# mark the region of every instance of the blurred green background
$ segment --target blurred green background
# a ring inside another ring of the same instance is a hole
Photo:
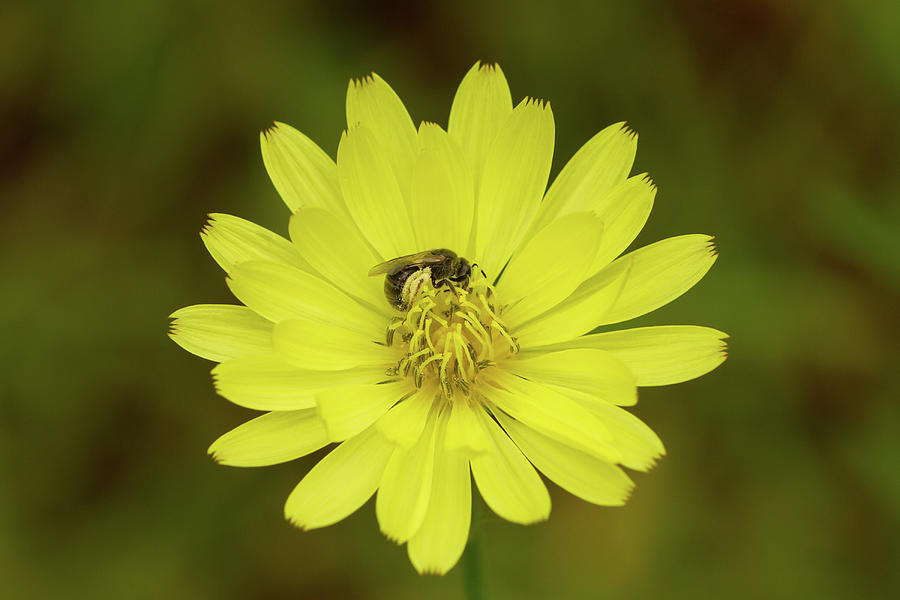
[[[710,274],[686,296],[633,324],[705,324],[732,334],[730,359],[711,375],[675,387],[644,389],[636,412],[662,436],[669,454],[653,472],[635,475],[638,486],[627,508],[596,508],[552,487],[554,509],[549,523],[521,528],[484,512],[486,583],[490,598],[887,598],[900,590],[900,386],[897,375],[900,295],[900,4],[892,1],[572,2],[357,3],[114,1],[6,2],[0,8],[0,324],[0,575],[4,598],[462,598],[460,568],[441,578],[416,576],[404,552],[379,534],[371,504],[337,526],[303,534],[282,519],[282,501],[318,456],[266,469],[217,467],[205,454],[207,444],[250,414],[215,395],[208,376],[212,364],[183,352],[165,337],[167,314],[184,304],[231,301],[220,270],[206,254],[197,235],[209,211],[237,213],[286,235],[288,213],[267,179],[259,154],[257,133],[274,119],[294,124],[334,156],[343,122],[347,79],[375,70],[394,86],[416,119],[444,123],[457,82],[476,59],[501,62],[516,101],[528,94],[551,100],[558,127],[554,174],[588,137],[609,123],[626,119],[641,135],[635,172],[649,171],[660,188],[654,213],[638,244],[693,231],[716,234],[721,256]]]

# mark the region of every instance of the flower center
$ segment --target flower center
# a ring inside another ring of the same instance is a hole
[[[501,308],[495,301],[495,289],[480,272],[473,272],[468,285],[463,287],[448,281],[435,288],[428,276],[416,283],[421,287],[411,298],[405,317],[395,317],[387,328],[386,343],[389,347],[399,347],[403,353],[397,364],[386,371],[389,376],[411,377],[417,389],[429,385],[436,385],[440,393],[448,400],[459,392],[468,397],[480,371],[490,367],[500,358],[518,352],[519,346],[500,318]]]

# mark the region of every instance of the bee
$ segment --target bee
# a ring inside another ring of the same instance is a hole
[[[468,261],[451,250],[442,248],[428,250],[414,254],[398,257],[375,266],[369,271],[368,276],[385,274],[384,291],[386,298],[391,305],[400,310],[407,309],[425,282],[429,281],[436,288],[442,285],[455,285],[466,287],[470,278],[472,267]]]

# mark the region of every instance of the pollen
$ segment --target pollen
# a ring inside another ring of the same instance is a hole
[[[494,288],[481,272],[475,272],[466,288],[451,283],[434,288],[429,279],[425,281],[412,299],[404,316],[394,318],[387,328],[386,345],[399,349],[400,357],[396,364],[387,370],[388,376],[410,378],[417,388],[433,387],[436,393],[449,401],[458,395],[470,396],[481,371],[491,368],[498,360],[518,352],[520,346],[501,319],[502,307],[497,302]]]

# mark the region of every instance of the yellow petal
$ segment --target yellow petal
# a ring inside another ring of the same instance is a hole
[[[290,319],[276,323],[272,331],[272,343],[276,351],[288,362],[300,368],[315,370],[337,370],[348,369],[362,365],[390,365],[392,355],[387,348],[361,333],[338,326],[302,319]]]
[[[545,190],[551,164],[554,144],[554,123],[549,104],[527,98],[515,108],[498,133],[486,157],[483,174],[478,190],[476,245],[476,258],[491,279],[497,276],[530,225]]]
[[[559,387],[558,391],[567,398],[586,408],[595,420],[595,426],[601,427],[617,454],[616,458],[597,456],[602,460],[620,464],[631,469],[646,471],[655,465],[657,460],[665,454],[664,446],[652,429],[626,410],[601,400],[595,396],[570,388]],[[545,434],[540,428],[523,420],[523,424]],[[565,442],[559,438],[547,435],[557,441]]]
[[[604,196],[594,209],[598,217],[604,223],[604,234],[601,238],[599,248],[591,272],[596,272],[621,254],[631,243],[645,225],[652,208],[657,188],[645,174],[629,178]]]
[[[580,349],[565,350],[538,355],[527,355],[509,360],[505,365],[512,372],[520,376],[542,384],[570,388],[589,394],[609,403],[619,405],[634,405],[637,401],[636,379],[623,362],[612,353],[594,349],[584,348]]]
[[[303,410],[270,412],[245,423],[221,436],[210,447],[208,452],[218,463],[233,466],[263,466],[276,464],[296,459],[324,447],[329,442],[323,423],[318,417],[314,408]]]
[[[476,455],[487,451],[493,446],[487,433],[482,424],[482,420],[478,413],[483,411],[482,406],[472,406],[466,400],[456,399],[451,404],[451,409],[448,419],[446,437],[446,450],[451,451],[461,451]]]
[[[599,458],[614,462],[620,458],[618,450],[611,444],[612,438],[602,423],[582,404],[564,395],[563,391],[520,378],[501,370],[497,370],[489,376],[493,387],[484,386],[483,393],[492,404],[512,417],[556,440],[589,453]]]
[[[598,133],[580,148],[564,167],[547,192],[532,230],[534,234],[559,216],[575,212],[598,209],[597,201],[623,181],[630,171],[636,154],[637,135],[625,126],[624,122],[609,126]]]
[[[418,442],[426,427],[433,404],[430,394],[420,390],[409,398],[397,404],[378,420],[377,427],[386,438],[405,449],[411,448]]]
[[[394,446],[382,438],[374,429],[371,428],[339,445],[313,467],[294,489],[287,499],[284,509],[285,517],[295,525],[305,530],[328,526],[345,518],[357,510],[375,493],[387,462],[394,450]]]
[[[369,269],[380,261],[364,241],[355,225],[345,217],[339,216],[320,208],[299,208],[290,220],[290,236],[299,253],[316,271],[342,291],[372,304],[386,315],[390,314],[389,308],[384,299],[381,279],[367,276]]]
[[[226,361],[215,367],[212,372],[217,392],[235,404],[257,410],[294,410],[315,406],[314,394],[327,389],[367,383],[374,384],[384,378],[384,367],[380,365],[372,367],[359,367],[343,371],[316,371],[299,369],[284,360],[279,354],[271,354],[241,357]]]
[[[334,161],[311,140],[295,129],[285,124],[276,122],[272,127],[260,133],[260,141],[263,160],[274,186],[289,209],[295,211],[302,206],[317,206],[336,212],[345,211],[338,183],[337,170]]]
[[[637,386],[657,386],[674,384],[696,378],[714,369],[726,359],[728,335],[712,328],[696,326],[661,326],[629,329],[584,336],[545,348],[551,350],[566,348],[594,348],[608,351],[620,359],[635,376]]]
[[[449,117],[448,130],[451,136],[458,141],[469,162],[475,185],[479,184],[486,156],[498,132],[512,111],[512,100],[506,79],[499,65],[476,63],[464,77],[455,95]]]
[[[374,384],[369,384],[330,389],[316,394],[315,400],[321,418],[325,423],[331,441],[339,441],[352,437],[367,428],[380,418],[396,403],[409,395],[409,385],[406,381]]]
[[[598,289],[605,287],[628,271],[628,276],[616,301],[598,325],[611,324],[646,314],[670,302],[688,290],[703,277],[718,257],[711,236],[695,234],[669,238],[641,248],[621,257],[602,270],[584,285],[585,290]]]
[[[343,134],[338,151],[338,162],[339,178],[343,195],[349,211],[359,229],[385,261],[417,251],[407,209],[397,181],[385,154],[385,149],[380,146],[372,132],[364,125],[358,125]]]
[[[297,250],[288,240],[256,224],[232,215],[214,213],[209,215],[208,221],[201,233],[201,238],[213,259],[228,273],[238,264],[249,261],[260,260],[279,263],[308,271],[310,267]]]
[[[621,295],[630,273],[627,269],[619,273],[617,278],[605,285],[588,287],[588,282],[583,283],[570,297],[550,310],[516,328],[515,333],[522,348],[530,348],[569,340],[593,330],[606,316]]]
[[[551,505],[550,497],[540,477],[522,453],[499,426],[489,417],[480,411],[483,424],[491,439],[491,449],[487,452],[471,458],[472,473],[480,493],[490,508],[499,516],[509,521],[522,524],[529,524],[547,519],[550,513]]]
[[[555,221],[535,236],[522,250],[513,256],[498,285],[498,294],[509,307],[504,315],[510,326],[514,326],[550,309],[566,298],[582,283],[594,261],[602,233],[602,224],[591,212],[583,212],[565,216]]]
[[[408,198],[411,178],[417,150],[416,131],[414,124],[402,102],[392,88],[377,74],[372,73],[370,76],[351,81],[348,88],[346,106],[348,129],[352,129],[360,123],[370,130],[385,154],[403,195]]]
[[[439,427],[435,453],[431,492],[427,511],[419,530],[409,539],[408,554],[413,565],[420,574],[445,574],[456,564],[465,548],[468,537],[471,515],[471,479],[468,460],[463,453],[446,451],[441,428]]]
[[[274,322],[294,318],[302,318],[324,322],[342,324],[378,339],[383,335],[383,324],[372,311],[364,307],[325,281],[304,271],[276,263],[252,261],[239,264],[234,268],[226,282],[233,293],[243,303],[265,318]]]
[[[571,296],[551,310],[516,328],[515,332],[523,347],[531,347],[562,342],[586,333],[598,326],[618,322],[639,316],[656,309],[681,295],[703,277],[715,260],[717,255],[710,236],[696,234],[669,238],[634,251],[619,258],[582,284]]]
[[[631,413],[619,407],[603,402],[598,402],[589,396],[583,395],[584,405],[590,409],[604,425],[614,439],[613,443],[619,452],[621,457],[617,462],[631,469],[645,471],[654,466],[659,458],[665,454],[665,449],[661,441],[652,429]]]
[[[625,504],[634,485],[625,473],[618,467],[545,436],[498,411],[497,416],[500,423],[516,444],[535,467],[555,483],[573,494],[589,502],[600,505],[617,506]]]
[[[196,355],[213,361],[220,362],[240,356],[272,353],[272,324],[244,306],[206,304],[185,307],[170,315],[171,320],[169,335],[176,343],[186,350]]]
[[[423,249],[436,248],[450,248],[462,256],[467,250],[474,212],[474,188],[469,168],[458,144],[437,125],[432,123],[423,123],[419,131],[419,151],[413,174],[411,212],[412,224],[418,240],[418,247]]]
[[[434,463],[436,411],[432,411],[425,428],[417,444],[407,449],[398,447],[390,458],[382,476],[376,501],[376,514],[382,532],[391,540],[400,543],[407,541],[419,528],[424,518],[431,494]]]

